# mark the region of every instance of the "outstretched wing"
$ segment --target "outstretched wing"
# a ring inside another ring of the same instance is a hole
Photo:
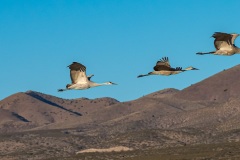
[[[219,32],[215,32],[212,36],[214,39],[215,37],[214,44],[215,48],[218,50],[222,48],[229,48],[234,45],[234,41],[238,35],[239,34],[230,34]]]
[[[168,57],[164,57],[158,61],[154,67],[154,70],[157,71],[166,70],[170,70],[171,68]]]
[[[77,62],[73,62],[72,64],[68,66],[70,70],[70,74],[71,80],[73,84],[80,83],[85,83],[89,80],[88,79],[86,75],[86,67],[83,65]]]

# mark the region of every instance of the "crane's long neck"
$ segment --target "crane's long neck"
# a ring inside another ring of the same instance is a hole
[[[93,87],[101,86],[106,85],[107,85],[105,81],[105,83],[100,83],[90,82],[90,86]]]
[[[198,69],[191,66],[186,68],[182,71],[194,70],[198,70]]]
[[[193,69],[190,67],[188,67],[183,70],[181,71],[188,71]]]

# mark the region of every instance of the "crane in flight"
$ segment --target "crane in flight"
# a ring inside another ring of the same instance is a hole
[[[191,67],[191,66],[184,69],[181,68],[183,67],[180,67],[172,68],[170,65],[168,57],[163,57],[163,58],[159,60],[156,64],[153,69],[154,69],[154,71],[150,72],[147,74],[142,74],[138,76],[138,78],[151,75],[163,75],[167,76],[177,74],[185,71],[192,70],[198,70],[197,68]]]
[[[231,34],[219,32],[216,32],[211,36],[216,39],[214,41],[214,45],[216,49],[217,50],[210,52],[199,52],[195,54],[202,55],[207,54],[220,55],[224,55],[229,56],[233,55],[237,53],[240,53],[240,48],[236,47],[234,43],[235,39],[240,35],[238,34]]]
[[[116,85],[116,83],[110,82],[100,83],[96,83],[90,80],[93,75],[87,76],[86,73],[86,67],[83,65],[77,62],[73,62],[72,64],[68,66],[70,70],[70,76],[72,83],[73,84],[67,84],[65,89],[58,89],[59,93],[60,92],[68,90],[73,90],[73,89],[77,90],[81,90],[88,89],[94,87],[106,85]]]

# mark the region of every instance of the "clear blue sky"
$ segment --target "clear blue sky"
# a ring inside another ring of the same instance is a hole
[[[0,51],[1,61],[0,65],[1,73],[0,86],[1,84],[0,100],[17,92],[32,90],[70,99],[84,97],[91,98],[112,97],[122,101],[132,100],[156,91],[167,88],[183,89],[208,77],[223,70],[239,64],[240,54],[228,57],[208,55],[200,56],[194,53],[201,51],[210,51],[214,50],[212,34],[217,31],[233,33],[240,33],[240,0],[205,0],[199,1],[191,0],[69,0],[0,0]],[[94,74],[93,81],[100,82],[110,81],[120,84],[116,86],[97,87],[88,90],[70,91],[59,93],[56,89],[65,87],[70,81],[68,66],[74,61],[80,62],[87,67],[87,74]],[[150,76],[137,79],[137,75],[150,72],[157,61],[164,56],[168,56],[172,67],[184,67],[193,66],[200,69],[199,71],[190,71],[169,77],[159,76]],[[240,47],[240,37],[234,44]]]

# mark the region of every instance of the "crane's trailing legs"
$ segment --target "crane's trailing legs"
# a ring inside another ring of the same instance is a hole
[[[147,73],[149,74],[142,74],[136,77],[138,78],[146,76],[153,75],[151,74],[152,72]]]
[[[210,54],[214,54],[214,52],[198,52],[195,54],[201,55]]]

